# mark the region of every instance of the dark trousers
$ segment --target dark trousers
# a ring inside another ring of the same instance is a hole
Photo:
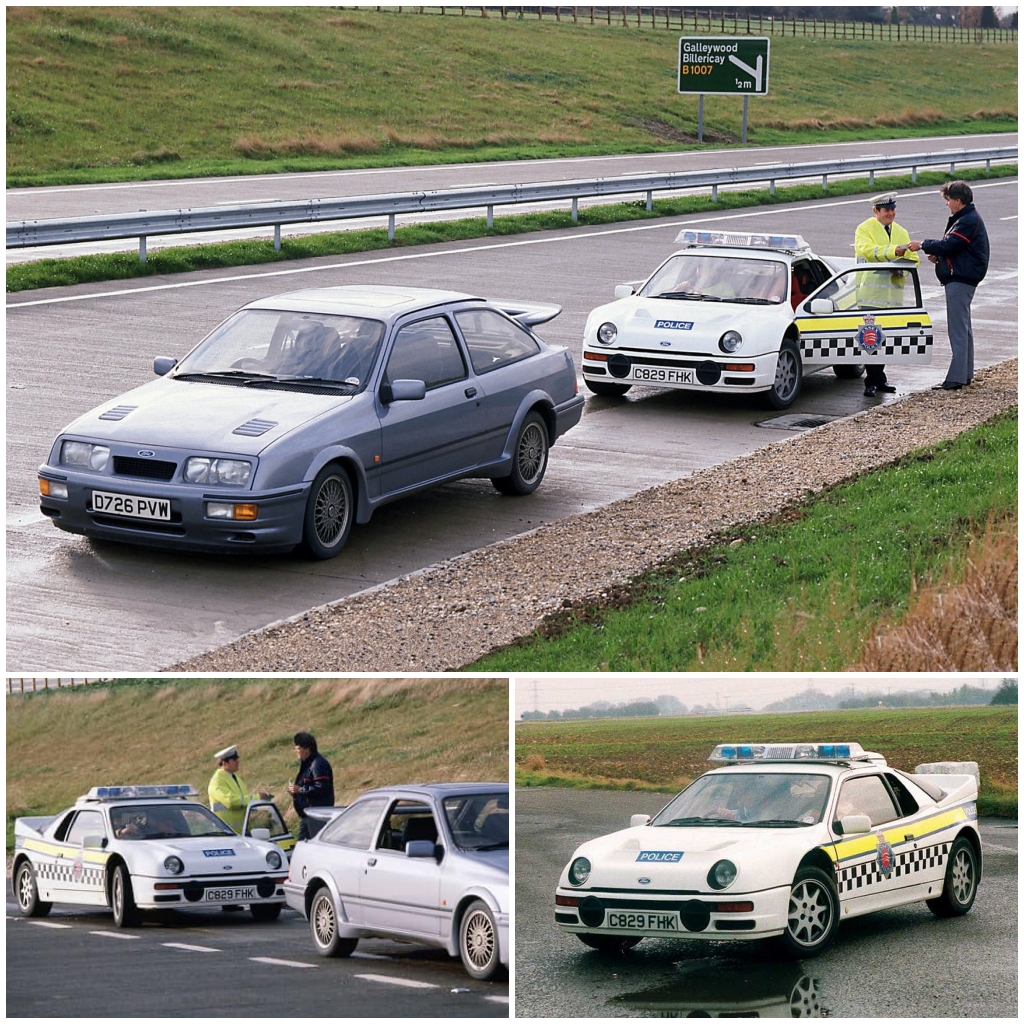
[[[865,386],[872,386],[877,387],[887,383],[884,364],[879,364],[875,362],[870,362],[866,364]]]

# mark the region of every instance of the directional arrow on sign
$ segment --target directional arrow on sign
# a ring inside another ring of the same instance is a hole
[[[735,56],[729,55],[728,60],[755,79],[755,92],[760,92],[762,79],[763,67],[763,58],[759,54],[756,59],[756,66],[752,68]]]

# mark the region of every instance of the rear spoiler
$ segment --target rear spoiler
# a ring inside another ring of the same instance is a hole
[[[49,824],[54,820],[54,816],[46,816],[42,817],[25,817],[17,818],[15,822],[15,835],[30,838],[39,838]]]
[[[978,767],[976,762],[940,762],[916,766],[914,773],[907,776],[941,805],[949,805],[978,799]]]
[[[563,308],[559,305],[547,303],[537,303],[491,299],[492,304],[527,327],[543,324],[553,319],[561,313]]]

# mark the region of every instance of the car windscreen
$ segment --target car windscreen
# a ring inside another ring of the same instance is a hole
[[[508,794],[504,792],[492,793],[485,792],[446,797],[443,801],[444,812],[453,840],[461,849],[474,851],[508,848],[509,836]]]
[[[386,326],[379,321],[353,316],[288,312],[248,308],[239,312],[219,326],[175,368],[175,377],[187,374],[268,377],[277,379],[330,381],[364,387],[374,366]]]
[[[674,299],[682,301],[701,301],[749,304],[778,305],[787,300],[789,277],[785,263],[773,260],[709,255],[696,252],[687,252],[673,256],[655,272],[639,293],[642,297]]]
[[[171,839],[215,835],[234,835],[233,831],[210,811],[198,804],[141,803],[112,808],[110,812],[111,826],[116,838],[127,840]]]
[[[802,772],[787,773],[750,771],[711,773],[701,777],[679,795],[651,821],[652,826],[676,827],[739,826],[770,827],[798,827],[812,825],[821,821],[826,809],[831,783],[829,775]]]

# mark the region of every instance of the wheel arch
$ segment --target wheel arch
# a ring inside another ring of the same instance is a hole
[[[983,873],[983,868],[982,847],[979,834],[974,828],[964,827],[957,835],[954,840],[962,838],[968,841],[971,845],[975,855],[977,863],[977,880],[976,884],[980,883]]]
[[[369,491],[364,468],[362,462],[353,450],[344,446],[331,446],[320,451],[310,463],[303,480],[304,485],[310,486],[320,471],[328,465],[336,464],[345,470],[353,489],[356,509],[356,522],[361,524],[367,522],[372,515],[373,507],[369,499]]]
[[[459,956],[459,934],[463,918],[469,906],[476,901],[483,902],[495,916],[501,913],[500,906],[497,900],[491,892],[484,887],[470,889],[460,897],[451,918],[451,927],[448,937],[448,953],[453,956]],[[506,951],[499,946],[499,959],[503,962]],[[500,928],[496,934],[496,940],[500,943]]]
[[[503,453],[503,459],[511,460],[514,456],[519,432],[525,419],[533,412],[537,412],[544,421],[548,436],[548,447],[554,444],[556,425],[555,404],[550,395],[540,389],[535,389],[526,395],[520,403],[508,433]]]
[[[114,872],[117,866],[123,866],[128,874],[129,882],[131,879],[131,871],[125,859],[122,855],[114,853],[108,859],[105,866],[104,887],[108,906],[112,906],[111,897],[111,891]]]
[[[794,876],[804,867],[815,867],[825,872],[835,885],[836,881],[836,868],[832,857],[823,849],[819,847],[806,853],[797,866]]]
[[[303,904],[305,917],[309,922],[313,900],[320,889],[327,889],[336,910],[338,921],[337,926],[339,936],[345,938],[358,938],[361,934],[358,929],[351,927],[344,900],[334,880],[328,873],[316,873],[308,879],[303,895]]]

